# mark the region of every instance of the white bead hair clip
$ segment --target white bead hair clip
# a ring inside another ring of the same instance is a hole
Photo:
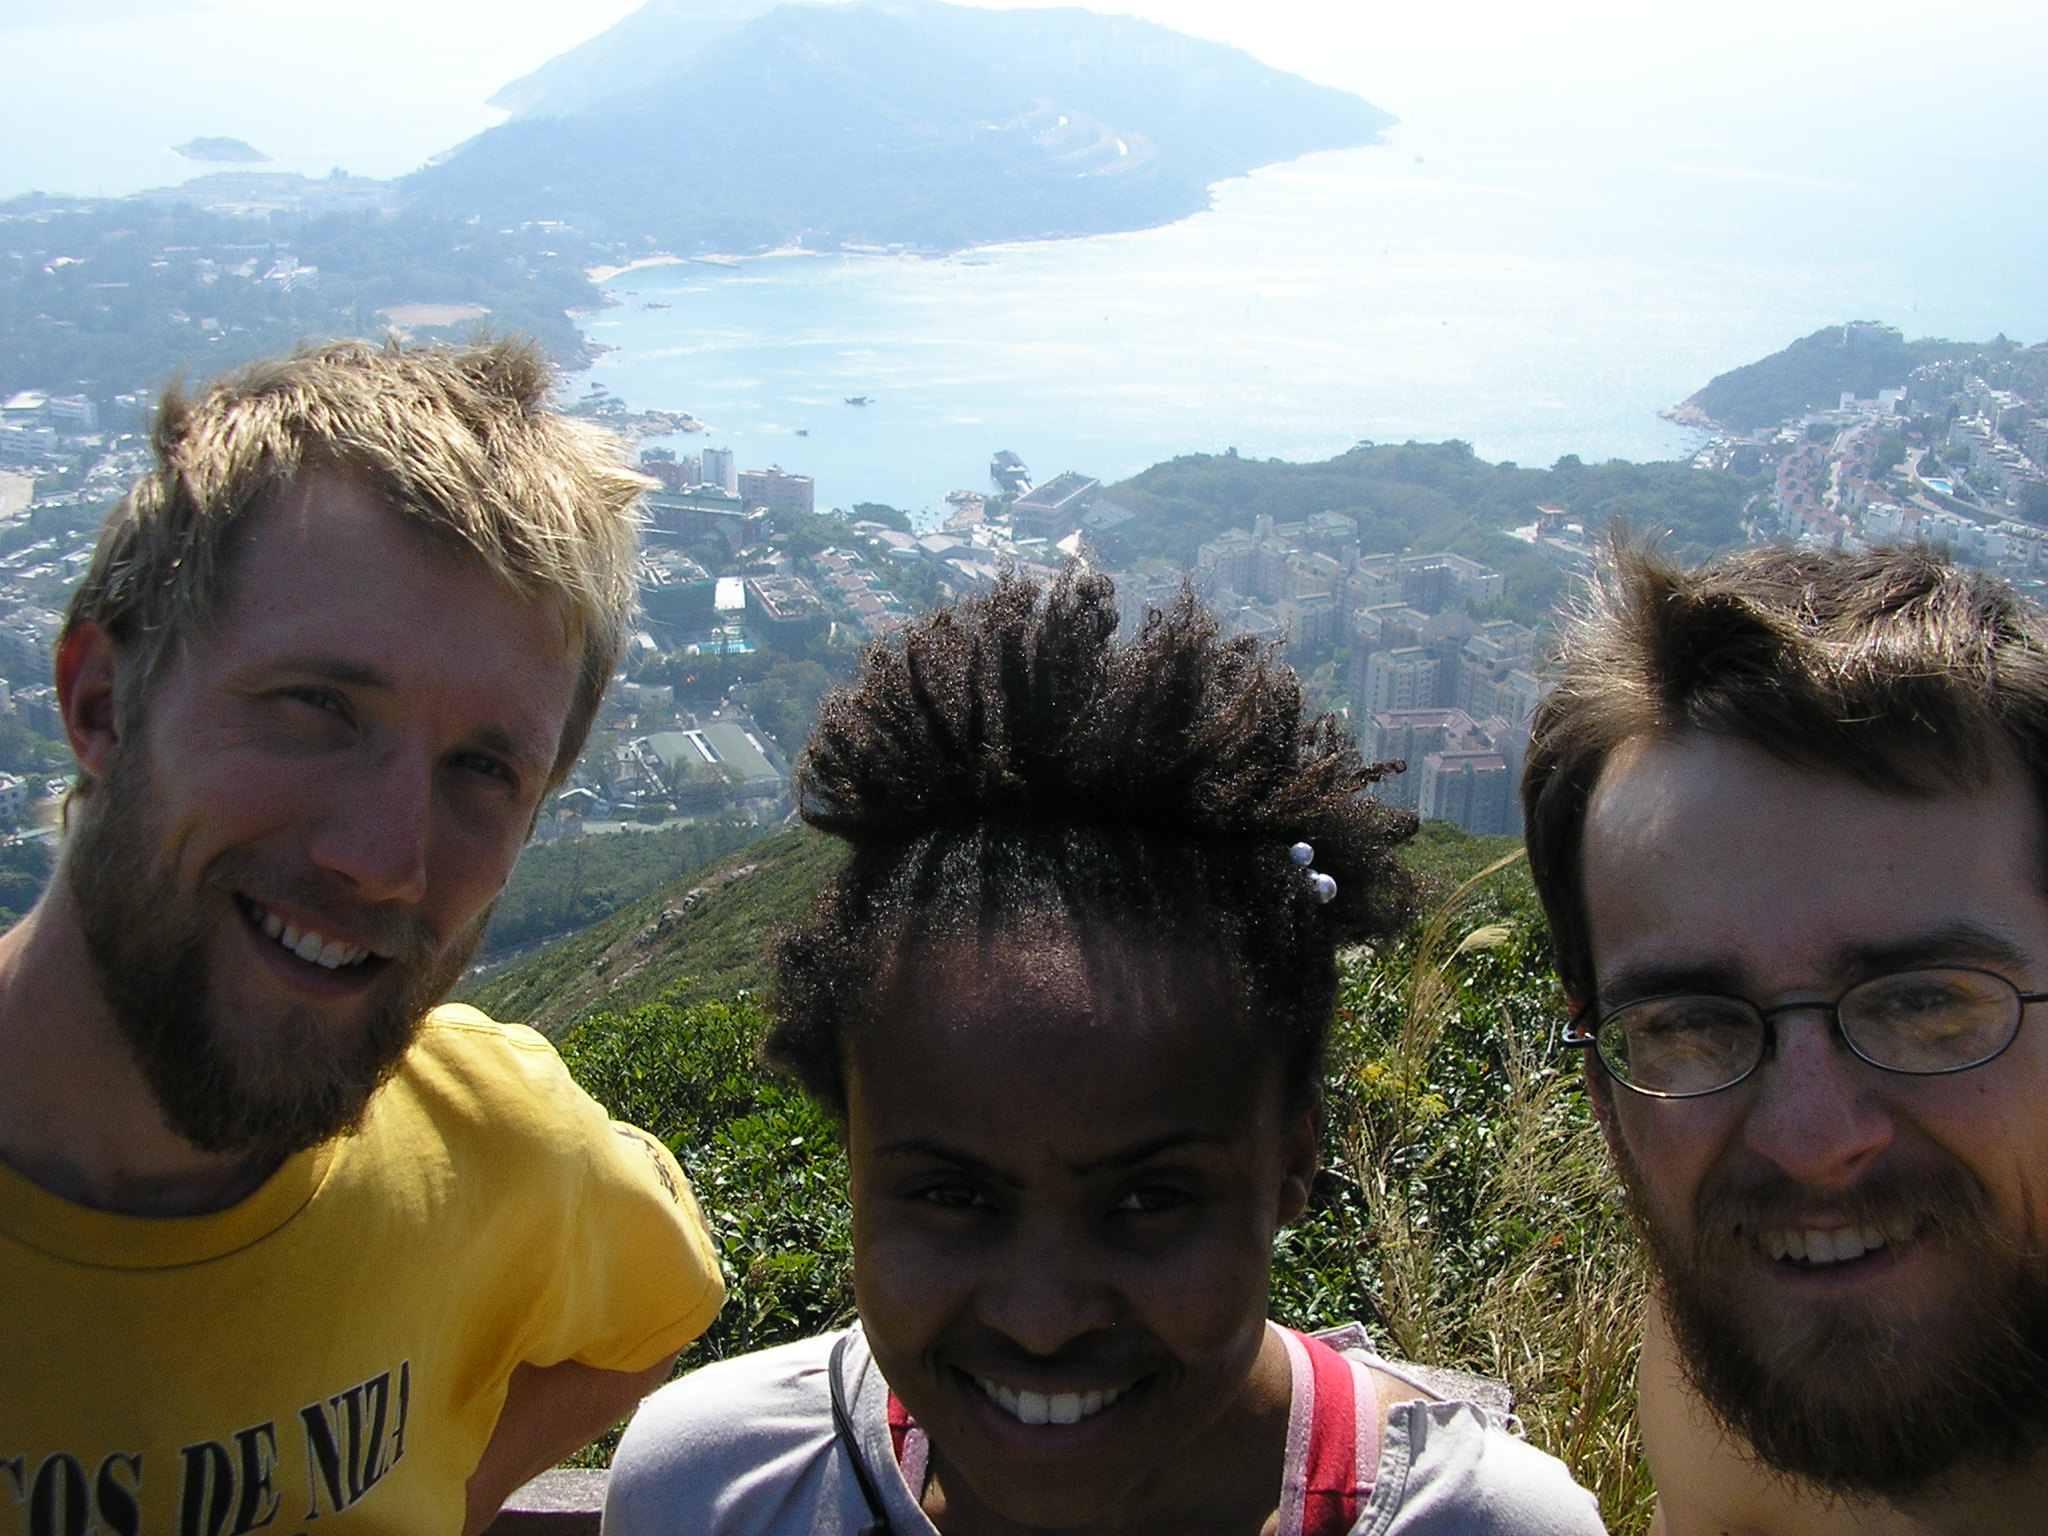
[[[1304,869],[1307,874],[1318,901],[1325,904],[1334,899],[1337,892],[1337,885],[1334,878],[1310,867],[1315,856],[1313,847],[1305,842],[1297,842],[1290,847],[1290,856],[1294,864]]]

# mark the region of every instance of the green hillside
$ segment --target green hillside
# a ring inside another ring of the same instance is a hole
[[[528,843],[494,909],[481,954],[486,962],[513,955],[557,937],[581,932],[645,895],[765,836],[764,830],[735,817],[697,823]]]
[[[802,915],[842,857],[837,844],[807,829],[793,828],[753,844],[661,888],[590,927],[513,964],[473,972],[456,994],[499,1018],[525,1022],[556,1036],[590,1009],[627,1010],[658,999],[683,1004],[765,990],[773,934]]]
[[[1199,544],[1266,514],[1282,525],[1331,510],[1357,519],[1364,553],[1455,551],[1493,567],[1507,576],[1510,616],[1533,623],[1549,612],[1565,592],[1562,573],[1504,530],[1534,522],[1538,504],[1562,507],[1598,533],[1620,520],[1636,530],[1663,535],[1668,552],[1685,562],[1699,560],[1744,542],[1741,514],[1763,480],[1676,462],[1587,464],[1568,454],[1547,469],[1484,461],[1463,441],[1363,446],[1325,461],[1306,463],[1251,459],[1234,453],[1187,455],[1156,465],[1101,492],[1101,499],[1133,515],[1098,537],[1107,566],[1121,570],[1150,559],[1192,566]]]
[[[5,359],[8,388],[83,392],[100,401],[130,391],[156,391],[181,371],[200,379],[307,339],[384,334],[387,306],[419,304],[474,307],[496,332],[534,335],[563,365],[584,366],[594,355],[568,312],[599,307],[605,300],[585,274],[582,242],[562,231],[479,227],[422,214],[244,218],[147,198],[55,199],[33,195],[0,202],[0,357]],[[280,283],[264,277],[281,258],[317,270],[318,283]],[[450,331],[419,329],[421,340],[474,328],[461,321]]]

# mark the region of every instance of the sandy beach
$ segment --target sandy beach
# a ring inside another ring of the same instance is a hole
[[[603,284],[631,271],[652,267],[683,264],[685,258],[665,254],[641,258],[622,265],[593,267],[586,270],[586,274],[594,283]]]

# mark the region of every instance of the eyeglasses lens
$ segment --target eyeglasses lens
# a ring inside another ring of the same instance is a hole
[[[1757,1064],[1764,1046],[1767,1027],[1760,1013],[1739,999],[1699,995],[1651,999],[1619,1010],[1603,1021],[1598,1032],[1599,1051],[1609,1070],[1626,1083],[1651,1093],[1680,1096],[1709,1092],[1740,1079]]]
[[[1837,1005],[1843,1033],[1859,1054],[1876,1065],[1908,1073],[1942,1073],[1972,1066],[1999,1053],[2011,1039],[2021,1017],[2020,999],[2015,989],[2002,977],[1972,969],[1912,971],[1874,978],[1851,989]]]
[[[1834,1007],[1842,1034],[1859,1056],[1877,1066],[1902,1073],[1937,1074],[1970,1068],[1997,1056],[2012,1041],[2022,1018],[2022,998],[2011,982],[1990,972],[1959,968],[1906,971],[1872,978],[1849,989]],[[1771,1030],[1763,1011],[1738,998],[1701,994],[1647,999],[1621,1008],[1600,1023],[1596,1039],[1602,1059],[1618,1079],[1647,1093],[1682,1097],[1712,1092],[1740,1080],[1761,1061]]]

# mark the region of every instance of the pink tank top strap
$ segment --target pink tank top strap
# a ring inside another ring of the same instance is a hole
[[[1356,1523],[1371,1495],[1379,1457],[1383,1418],[1371,1370],[1311,1336],[1280,1329],[1290,1360],[1292,1400],[1277,1536],[1344,1536]]]

